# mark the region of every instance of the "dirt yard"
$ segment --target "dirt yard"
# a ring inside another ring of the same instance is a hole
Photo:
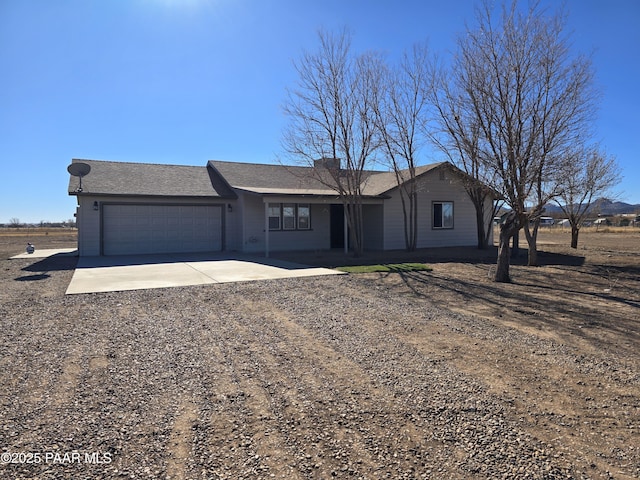
[[[23,251],[28,237],[0,236],[0,478],[32,479],[91,478],[253,479],[258,478],[464,478],[640,478],[640,233],[582,232],[578,250],[568,248],[570,232],[545,230],[540,234],[541,267],[525,267],[523,257],[512,264],[513,284],[495,284],[489,280],[496,253],[457,249],[425,250],[409,256],[399,252],[387,261],[415,260],[431,264],[433,272],[348,275],[115,293],[64,296],[76,259],[5,260]],[[319,252],[286,257],[329,267],[353,261],[339,255]],[[73,247],[74,236],[49,234],[30,238],[37,248]],[[381,261],[377,255],[368,255],[359,262]]]

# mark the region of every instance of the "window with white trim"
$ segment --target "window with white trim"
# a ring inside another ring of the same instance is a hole
[[[268,218],[269,230],[286,230],[290,231],[295,230],[310,230],[310,204],[280,203],[269,203],[268,208]]]
[[[300,230],[306,230],[310,229],[310,204],[298,204],[297,209],[297,228]]]
[[[437,229],[450,229],[454,228],[454,213],[453,202],[432,202],[432,217],[433,223],[432,228]]]
[[[268,220],[269,230],[281,230],[281,204],[276,204],[270,203],[268,207]]]
[[[282,205],[282,215],[283,223],[282,221],[283,230],[296,230],[296,205],[294,204],[286,203]]]

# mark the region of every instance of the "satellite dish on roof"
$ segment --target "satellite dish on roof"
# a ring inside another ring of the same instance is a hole
[[[80,162],[70,164],[67,168],[68,172],[73,176],[79,177],[79,186],[76,190],[76,192],[82,192],[82,177],[86,176],[91,170],[91,166],[88,164]]]

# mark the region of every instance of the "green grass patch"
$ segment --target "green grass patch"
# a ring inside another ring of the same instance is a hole
[[[373,273],[377,272],[388,273],[399,273],[419,271],[432,271],[431,267],[422,263],[400,263],[398,264],[382,264],[372,265],[348,266],[336,267],[337,270],[349,273]]]

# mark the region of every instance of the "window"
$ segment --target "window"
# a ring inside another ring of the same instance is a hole
[[[452,229],[454,225],[453,220],[453,202],[433,202],[433,229]]]
[[[297,208],[298,213],[297,216],[297,225],[298,229],[303,230],[310,229],[310,204],[299,204]]]
[[[281,205],[279,204],[271,204],[270,202],[268,209],[268,224],[270,230],[280,230],[281,226],[281,215],[280,211]]]
[[[282,208],[283,230],[294,230],[296,227],[296,204],[283,204]]]
[[[268,208],[268,220],[269,230],[310,230],[310,204],[278,203],[269,203]]]

